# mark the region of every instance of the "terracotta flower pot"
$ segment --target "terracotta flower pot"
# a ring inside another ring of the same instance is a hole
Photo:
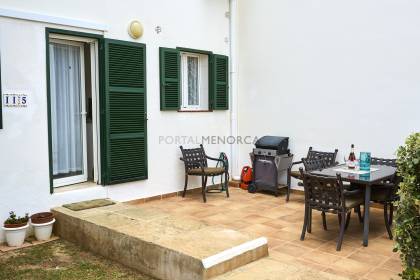
[[[54,218],[54,214],[50,212],[40,212],[42,213],[38,213],[34,214],[30,217],[32,225],[33,224],[43,224],[51,222]]]

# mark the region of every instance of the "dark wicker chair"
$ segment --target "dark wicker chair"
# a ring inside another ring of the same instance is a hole
[[[309,160],[323,160],[323,168],[331,167],[332,166],[337,165],[336,158],[339,149],[335,149],[334,152],[326,152],[316,151],[311,148],[310,146],[307,155],[304,159]],[[288,190],[289,190],[290,189],[291,181],[291,177],[296,178],[294,179],[302,180],[299,170],[292,170],[292,169],[294,165],[298,165],[303,163],[303,158],[301,161],[293,162],[287,173],[287,178]],[[289,201],[290,192],[288,191],[287,194],[286,201]],[[302,185],[301,181],[297,184],[302,187]]]
[[[321,170],[328,167],[326,162],[324,158],[318,159],[309,159],[303,158],[302,161],[306,171],[308,172],[316,170]],[[358,189],[361,191],[360,187],[356,185],[352,185],[343,183],[344,187],[346,191],[352,191]],[[363,221],[361,210],[360,206],[356,207],[355,206],[355,211],[358,215],[359,221],[361,224]],[[322,212],[322,216],[323,226],[324,230],[327,230],[327,225],[326,221],[325,212]],[[339,221],[341,220],[340,215],[338,215]],[[351,214],[349,212],[349,219]]]
[[[301,162],[302,162],[305,168],[305,171],[309,171],[320,170],[324,169],[327,166],[326,162],[324,158],[314,159],[302,158]],[[300,174],[300,169],[299,172]]]
[[[399,197],[397,194],[400,179],[397,175],[390,180],[382,182],[379,184],[373,185],[371,191],[371,201],[382,204],[384,211],[384,220],[387,231],[390,239],[393,239],[392,231],[391,228],[393,220],[393,202],[398,201]],[[371,157],[371,165],[384,165],[388,166],[397,167],[396,159],[389,159],[377,158]]]
[[[185,181],[184,190],[182,195],[184,198],[187,190],[188,178],[189,175],[194,176],[201,176],[202,189],[202,193],[203,201],[206,202],[206,189],[207,181],[208,177],[220,176],[225,175],[225,181],[221,183],[224,184],[222,189],[226,191],[227,198],[229,197],[228,182],[228,164],[225,160],[218,158],[214,158],[206,155],[202,144],[200,147],[191,149],[184,149],[181,145],[180,147],[182,154],[182,158],[179,159],[184,162],[185,170]],[[208,167],[207,160],[212,160],[221,163],[221,167]]]
[[[305,189],[305,211],[304,220],[301,237],[302,242],[304,240],[306,232],[311,233],[311,228],[312,210],[314,209],[326,213],[331,213],[338,214],[340,218],[340,231],[338,240],[336,250],[340,252],[345,230],[348,226],[350,219],[350,214],[352,209],[361,205],[364,201],[362,192],[358,189],[350,191],[345,189],[340,174],[337,174],[337,177],[329,177],[313,175],[308,172],[304,172],[302,167],[300,168],[301,176],[303,180],[303,184]]]
[[[317,159],[312,159],[302,158],[302,162],[305,168],[306,172],[308,172],[316,170],[321,170],[325,168],[326,164],[324,159],[323,158]],[[323,226],[324,230],[327,230],[327,226],[325,213],[326,212],[322,211],[322,216]],[[309,222],[309,228],[311,228],[311,220],[313,219],[310,219]]]

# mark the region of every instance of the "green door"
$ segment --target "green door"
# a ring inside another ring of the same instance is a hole
[[[144,44],[109,39],[105,39],[103,44],[104,50],[104,86],[101,104],[101,130],[102,180],[104,185],[138,180],[147,179],[147,121],[146,98],[146,48]]]

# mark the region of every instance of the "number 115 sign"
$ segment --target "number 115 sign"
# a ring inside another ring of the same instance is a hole
[[[4,94],[3,97],[3,103],[5,107],[27,107],[27,100],[28,102],[27,94]]]

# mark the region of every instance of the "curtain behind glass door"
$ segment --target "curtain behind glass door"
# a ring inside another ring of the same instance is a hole
[[[83,153],[83,130],[82,101],[81,68],[81,48],[77,46],[54,43],[50,43],[49,49],[50,55],[50,84],[51,106],[51,122],[53,162],[53,178],[56,179],[70,176],[81,175],[84,173]]]

